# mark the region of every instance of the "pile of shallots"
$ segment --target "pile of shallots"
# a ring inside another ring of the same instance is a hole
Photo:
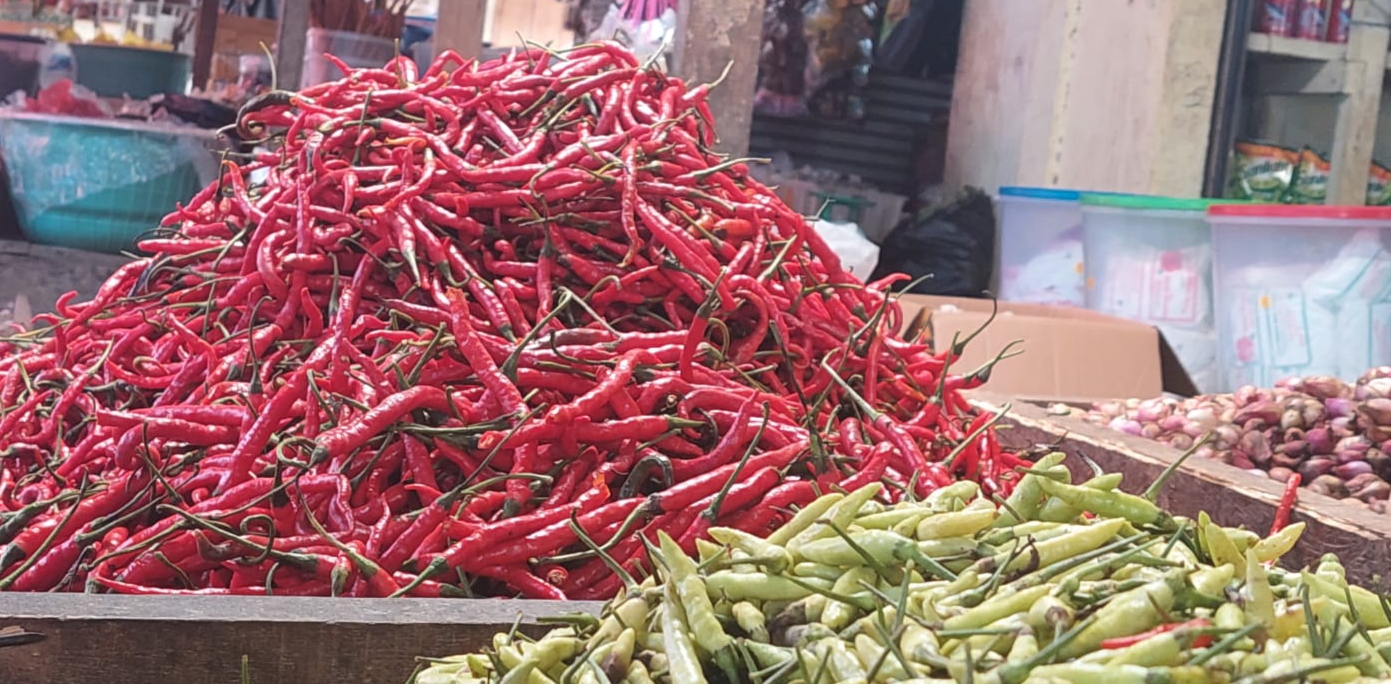
[[[1244,387],[1233,393],[1204,395],[1188,399],[1161,398],[1100,403],[1085,412],[1062,405],[1050,407],[1055,413],[1076,415],[1086,421],[1188,450],[1210,433],[1213,437],[1197,448],[1196,457],[1214,458],[1238,467],[1263,473],[1282,483],[1298,472],[1305,487],[1325,495],[1359,500],[1375,511],[1385,512],[1391,492],[1391,373],[1391,366],[1372,369],[1352,384],[1330,377],[1291,378],[1272,388]]]

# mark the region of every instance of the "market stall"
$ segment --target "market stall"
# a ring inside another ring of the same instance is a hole
[[[1049,255],[1070,279],[1033,290],[1075,303],[900,296],[911,263],[979,289],[991,266],[992,199],[977,190],[906,225],[953,238],[864,253],[855,222],[805,214],[728,145],[750,130],[751,104],[701,82],[718,55],[752,50],[695,36],[756,31],[755,3],[680,7],[685,44],[671,72],[615,42],[522,47],[489,61],[454,52],[439,32],[433,62],[396,54],[364,67],[324,58],[347,75],[315,83],[313,59],[286,39],[371,24],[312,3],[280,7],[278,61],[303,88],[249,91],[216,141],[105,118],[107,102],[67,86],[35,91],[33,111],[0,114],[0,134],[27,234],[53,214],[81,228],[127,218],[136,258],[114,265],[90,295],[65,295],[0,342],[0,675],[41,682],[187,680],[476,682],[1293,681],[1364,682],[1391,679],[1391,602],[1376,584],[1388,557],[1388,378],[1377,333],[1391,215],[1384,208],[1318,208],[1012,187],[1006,221],[1051,216],[1048,239],[1081,251]],[[75,193],[76,202],[41,202],[62,179],[35,181],[24,163],[60,152],[81,168],[169,175],[217,161],[196,183],[165,182],[161,217],[128,217],[113,203],[135,192]],[[1262,311],[1318,310],[1355,335],[1294,354]],[[62,138],[61,127],[95,127],[137,142],[140,158]],[[844,114],[877,82],[807,98]],[[1010,285],[1026,292],[1043,267],[1022,263]],[[459,25],[462,5],[441,4],[436,30]],[[739,67],[734,94],[758,89],[753,68]],[[1005,225],[1004,245],[1029,232]]]

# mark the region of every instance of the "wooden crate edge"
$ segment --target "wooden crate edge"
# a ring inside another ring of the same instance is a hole
[[[1144,489],[1167,467],[1183,456],[1182,452],[1152,441],[1112,431],[1071,418],[1051,415],[1042,406],[978,392],[971,401],[984,410],[997,411],[1009,404],[1008,416],[1001,422],[1009,428],[1000,432],[1002,442],[1013,449],[1048,444],[1067,454],[1075,477],[1091,475],[1083,455],[1108,471],[1125,474],[1122,488],[1135,494]],[[1315,564],[1324,553],[1336,553],[1347,567],[1349,577],[1369,587],[1391,564],[1391,516],[1376,514],[1355,504],[1302,490],[1292,520],[1305,522],[1308,528],[1286,562],[1295,567]],[[1190,459],[1181,465],[1160,496],[1160,503],[1172,513],[1192,517],[1205,510],[1215,522],[1227,526],[1242,527],[1264,534],[1271,524],[1284,487],[1266,477],[1211,460]]]

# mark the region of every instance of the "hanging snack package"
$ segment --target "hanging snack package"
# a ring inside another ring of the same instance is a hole
[[[1373,206],[1382,206],[1391,205],[1391,169],[1373,160],[1369,172],[1365,204]]]
[[[1269,203],[1284,202],[1293,182],[1300,155],[1296,151],[1272,145],[1249,142],[1237,142],[1235,150],[1229,184],[1228,196],[1233,199],[1251,200]]]
[[[758,85],[754,100],[754,110],[760,113],[783,116],[803,116],[807,113],[806,94],[806,76],[808,57],[808,49],[800,0],[768,0],[765,6],[762,30],[762,42],[759,60]]]
[[[1322,204],[1326,201],[1328,181],[1331,170],[1330,162],[1311,149],[1306,147],[1301,152],[1292,187],[1291,201],[1296,204]]]
[[[804,12],[804,30],[810,51],[806,82],[807,104],[812,113],[825,118],[858,120],[864,117],[864,100],[862,92],[868,82],[868,75],[872,60],[874,29],[870,18],[876,7],[859,0],[811,0]]]

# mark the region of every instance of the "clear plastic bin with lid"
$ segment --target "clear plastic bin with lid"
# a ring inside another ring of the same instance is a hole
[[[1082,205],[1087,307],[1110,315],[1151,324],[1160,329],[1200,391],[1211,391],[1218,382],[1212,288],[1212,239],[1205,212],[1215,200],[1132,195],[1083,194]]]
[[[1208,213],[1215,245],[1216,306],[1222,391],[1232,391],[1245,384],[1267,386],[1291,376],[1329,375],[1352,381],[1370,367],[1391,364],[1391,207],[1366,207],[1263,205],[1212,206]]]
[[[1005,301],[1081,307],[1085,305],[1085,281],[1083,271],[1083,248],[1079,191],[1053,188],[1001,187],[999,191],[999,295]]]

